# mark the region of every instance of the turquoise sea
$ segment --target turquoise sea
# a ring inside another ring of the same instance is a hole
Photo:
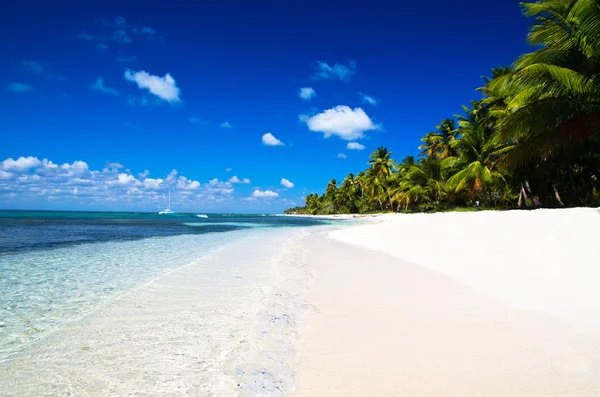
[[[168,395],[177,390],[194,395],[258,395],[268,389],[270,395],[284,395],[293,383],[289,339],[293,333],[293,314],[301,305],[300,292],[307,279],[303,269],[301,240],[312,227],[331,225],[332,221],[295,217],[231,214],[177,214],[28,211],[0,211],[0,387],[9,395],[65,394],[82,395],[130,394],[132,387],[157,395]]]

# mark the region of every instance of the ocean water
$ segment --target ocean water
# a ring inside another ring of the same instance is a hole
[[[284,396],[294,389],[293,342],[299,312],[311,307],[301,296],[311,279],[304,266],[303,238],[312,228],[330,225],[329,221],[291,217],[224,214],[177,214],[5,211],[0,213],[0,387],[5,395],[69,394],[74,395],[115,395]]]

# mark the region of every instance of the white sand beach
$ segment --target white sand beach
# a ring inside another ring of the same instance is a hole
[[[600,213],[595,209],[553,210],[397,215],[378,216],[371,223],[313,236],[306,242],[308,266],[315,279],[308,297],[317,310],[308,314],[298,342],[299,375],[298,396],[600,396]]]

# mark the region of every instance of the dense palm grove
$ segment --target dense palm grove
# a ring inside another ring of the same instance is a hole
[[[315,214],[360,213],[376,211],[433,211],[464,207],[504,208],[529,207],[600,206],[600,0],[543,0],[535,3],[521,3],[525,15],[535,18],[527,38],[536,51],[520,56],[511,67],[495,69],[480,90],[484,98],[462,107],[465,114],[444,120],[422,138],[419,159],[409,156],[398,162],[392,159],[392,153],[382,146],[370,155],[369,167],[358,175],[349,174],[340,185],[335,179],[329,182],[323,195],[311,194],[306,197],[306,206],[291,209],[285,212]]]

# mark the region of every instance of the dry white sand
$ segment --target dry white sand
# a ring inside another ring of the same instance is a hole
[[[309,297],[318,311],[309,315],[299,343],[299,396],[560,396],[595,397],[600,395],[600,216],[594,209],[557,210],[434,214],[430,215],[392,215],[379,218],[377,223],[346,228],[308,241],[308,263],[316,279]]]

